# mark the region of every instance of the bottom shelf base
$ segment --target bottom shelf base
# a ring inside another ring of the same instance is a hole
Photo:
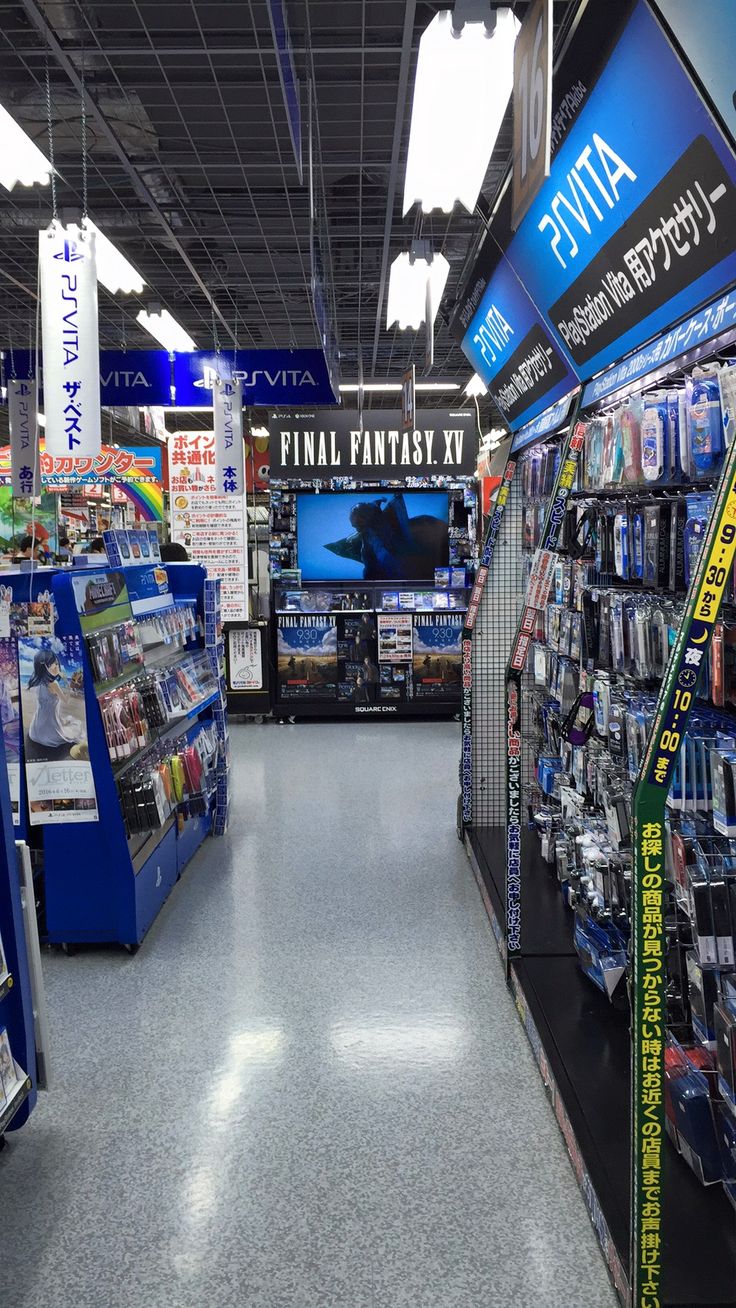
[[[525,936],[534,946],[547,935],[550,952],[526,954],[511,966],[511,986],[541,1074],[547,1088],[612,1279],[623,1304],[628,1304],[629,1174],[630,1105],[628,1013],[614,1008],[583,974],[572,946],[572,920],[561,899],[554,878],[534,850],[535,838],[526,832],[523,847],[525,918],[544,913],[548,894],[555,895],[564,912],[555,910],[545,926],[530,927]],[[664,1279],[662,1308],[736,1308],[736,1215],[720,1186],[703,1187],[672,1147],[664,1154]],[[466,832],[466,846],[503,958],[502,905],[505,830],[497,827]]]

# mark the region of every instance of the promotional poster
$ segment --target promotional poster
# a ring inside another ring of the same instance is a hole
[[[81,638],[71,636],[60,639],[49,636],[19,636],[17,643],[24,749],[30,820],[31,825],[98,821],[95,785],[88,751]]]
[[[443,699],[459,697],[462,677],[462,660],[461,639],[464,619],[462,614],[420,614],[414,616],[413,661],[414,692],[417,699]]]
[[[357,490],[349,492],[296,493],[297,561],[304,581],[433,580],[436,567],[447,565],[449,557],[449,497],[446,491],[371,492]]]
[[[245,498],[242,494],[219,494],[215,478],[216,466],[214,432],[178,432],[170,436],[168,456],[169,465],[170,513],[171,540],[185,547],[192,561],[205,567],[209,575],[221,578],[222,619],[229,622],[248,620],[248,577],[247,528]]]
[[[0,552],[11,552],[18,544],[22,537],[35,531],[36,540],[52,553],[58,548],[56,514],[56,502],[53,496],[43,492],[35,509],[32,498],[14,496],[10,485],[0,485]]]
[[[82,630],[85,635],[100,629],[132,618],[132,610],[124,574],[119,570],[93,571],[84,570],[72,576],[72,587]]]
[[[227,633],[228,647],[230,688],[234,691],[247,691],[262,690],[263,676],[261,646],[261,631],[257,628],[244,629],[232,630]]]
[[[338,700],[345,702],[351,702],[357,705],[369,706],[377,703],[380,698],[380,675],[377,663],[376,620],[374,613],[365,613],[361,615],[338,617],[338,638],[337,649],[339,665]]]
[[[338,678],[337,629],[334,617],[313,615],[281,615],[278,620],[277,641],[277,675],[280,700],[299,700],[335,698]]]
[[[354,477],[364,481],[379,480],[404,481],[416,477],[441,476],[448,477],[473,476],[478,445],[477,416],[474,409],[433,409],[416,411],[414,431],[403,431],[398,403],[396,409],[372,410],[365,414],[362,426],[356,410],[321,409],[308,412],[277,412],[269,415],[270,454],[270,476],[272,481],[296,479],[309,481],[315,478]]]
[[[380,662],[411,663],[413,655],[413,621],[411,615],[379,614],[377,618],[378,624],[378,657]]]

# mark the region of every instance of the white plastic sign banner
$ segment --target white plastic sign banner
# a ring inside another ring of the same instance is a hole
[[[37,384],[35,379],[20,379],[10,378],[7,383],[11,463],[11,480],[12,490],[15,495],[32,496],[41,492],[37,413]]]
[[[42,328],[44,408],[45,412],[45,446],[49,455],[75,458],[94,456],[101,451],[101,430],[97,282],[94,234],[75,225],[64,226],[55,221],[39,234],[39,252]]]
[[[242,394],[242,385],[240,381],[215,378],[213,382],[213,404],[215,443],[215,469],[217,493],[227,497],[235,495],[243,496],[245,487]]]

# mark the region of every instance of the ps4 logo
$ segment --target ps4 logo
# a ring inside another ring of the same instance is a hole
[[[292,369],[282,369],[271,372],[267,370],[258,369],[251,371],[234,369],[232,373],[232,381],[242,381],[243,387],[257,387],[260,379],[271,389],[290,386],[300,387],[313,386],[317,384],[310,370]],[[194,386],[209,390],[213,389],[217,376],[216,370],[205,364],[202,378],[194,381]]]

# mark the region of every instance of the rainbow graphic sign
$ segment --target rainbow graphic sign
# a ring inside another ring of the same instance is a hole
[[[133,502],[142,518],[148,521],[163,521],[162,449],[157,447],[115,447],[103,445],[96,456],[75,459],[71,457],[47,455],[42,439],[40,459],[42,487],[49,491],[76,490],[92,485],[115,485]],[[11,480],[10,446],[0,447],[0,484],[9,484]]]

